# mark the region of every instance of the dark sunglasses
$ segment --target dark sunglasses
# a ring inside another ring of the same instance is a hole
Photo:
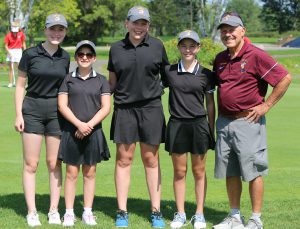
[[[92,53],[88,53],[78,52],[77,55],[79,58],[83,58],[85,55],[88,59],[92,59],[95,55]]]

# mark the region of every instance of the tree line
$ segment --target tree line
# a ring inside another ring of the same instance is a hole
[[[58,12],[65,15],[69,23],[68,40],[73,41],[88,38],[95,41],[102,36],[111,36],[124,35],[124,21],[126,17],[128,9],[135,5],[143,5],[149,9],[151,16],[151,25],[152,33],[156,36],[173,36],[185,29],[192,29],[197,31],[204,37],[211,36],[215,36],[216,31],[216,27],[222,13],[226,11],[235,11],[239,13],[244,20],[248,32],[254,32],[275,31],[281,33],[298,29],[300,25],[300,0],[261,0],[261,5],[254,0],[147,0],[45,0],[8,0],[0,2],[0,12],[2,16],[0,20],[0,32],[4,33],[8,31],[10,22],[15,17],[23,17],[22,20],[26,21],[24,25],[26,33],[30,40],[42,35],[45,19],[47,15],[54,12]]]

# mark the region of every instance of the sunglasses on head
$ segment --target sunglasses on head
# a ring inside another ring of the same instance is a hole
[[[92,53],[90,53],[78,52],[77,55],[79,58],[83,58],[85,55],[88,59],[92,59],[95,55]]]

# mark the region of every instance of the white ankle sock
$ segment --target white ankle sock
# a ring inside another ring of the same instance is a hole
[[[74,215],[74,209],[66,209],[66,214],[69,214]]]
[[[92,208],[88,208],[84,207],[84,214],[88,214],[92,213]]]

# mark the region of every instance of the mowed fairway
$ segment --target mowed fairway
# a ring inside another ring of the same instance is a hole
[[[267,115],[267,122],[270,168],[269,175],[265,179],[265,194],[263,212],[264,229],[283,228],[299,228],[300,202],[300,123],[299,119],[300,109],[300,80],[296,79],[285,96]],[[20,135],[14,129],[14,89],[6,88],[7,80],[6,73],[1,72],[0,79],[0,137],[1,141],[0,156],[0,228],[27,228],[25,217],[27,213],[22,188],[22,148]],[[111,160],[98,165],[97,174],[96,195],[94,205],[94,209],[98,224],[97,228],[114,228],[114,219],[117,206],[115,197],[114,180],[114,170],[115,146],[110,140]],[[130,213],[130,228],[150,228],[149,218],[150,208],[143,167],[137,150],[132,171],[132,177],[128,203],[128,209]],[[225,217],[229,209],[227,202],[227,197],[224,180],[215,180],[213,176],[214,158],[214,153],[210,150],[207,163],[207,171],[208,185],[205,209],[205,215],[209,228]],[[162,174],[162,197],[161,210],[168,224],[172,220],[175,209],[172,182],[173,176],[172,165],[169,155],[164,151],[164,147],[162,144],[160,153]],[[45,163],[45,151],[43,147],[40,163],[37,174],[36,197],[37,206],[43,228],[60,228],[63,226],[48,226],[47,221],[47,215],[49,204],[48,175]],[[195,205],[192,175],[189,170],[187,179],[186,210],[189,219],[194,213]],[[81,225],[82,203],[82,176],[80,176],[77,188],[77,196],[75,204],[75,213],[78,218],[74,228],[89,228]],[[245,183],[241,207],[242,212],[247,220],[251,212],[250,201],[248,195],[248,187]],[[108,139],[111,115],[103,123],[105,133]],[[64,196],[63,191],[60,206],[61,217],[64,212]],[[167,117],[167,92],[163,97],[165,112]],[[191,224],[185,228],[192,228]]]

